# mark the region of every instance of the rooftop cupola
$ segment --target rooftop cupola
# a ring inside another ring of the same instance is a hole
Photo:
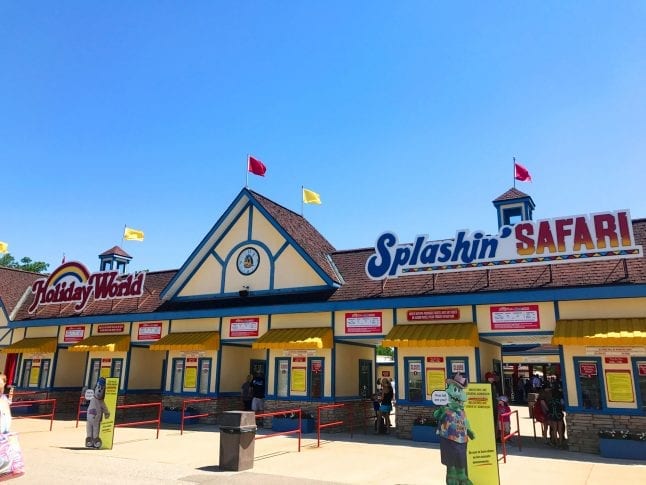
[[[126,274],[126,268],[132,257],[121,248],[119,246],[115,246],[99,255],[100,263],[100,271],[105,271],[116,270],[122,274]]]
[[[524,193],[514,187],[509,190],[494,200],[493,203],[497,210],[498,222],[498,228],[507,225],[513,225],[519,222],[533,219],[533,212],[535,205],[531,197]]]

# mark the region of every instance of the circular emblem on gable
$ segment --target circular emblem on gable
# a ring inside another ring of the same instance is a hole
[[[258,268],[260,260],[260,256],[258,252],[255,248],[251,247],[245,247],[239,254],[237,258],[237,268],[240,273],[244,275],[250,275]]]

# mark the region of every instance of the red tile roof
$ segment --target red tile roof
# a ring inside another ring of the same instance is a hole
[[[25,292],[30,288],[33,282],[44,275],[36,273],[2,267],[0,267],[0,297],[9,315],[16,306]]]
[[[115,255],[125,257],[131,259],[132,259],[132,256],[131,256],[120,247],[118,246],[113,246],[113,247],[105,251],[98,256],[104,256]]]
[[[496,198],[493,202],[518,199],[523,198],[531,198],[530,196],[515,188],[511,188],[503,194]]]

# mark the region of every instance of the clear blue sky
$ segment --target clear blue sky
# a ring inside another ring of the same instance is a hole
[[[302,185],[321,194],[323,204],[306,206],[303,214],[338,249],[370,247],[384,230],[396,231],[403,243],[422,233],[435,239],[452,238],[458,229],[497,230],[493,199],[513,186],[512,156],[529,168],[534,183],[517,183],[536,203],[535,219],[629,208],[633,218],[646,218],[646,3],[637,1],[451,2],[408,1],[244,2],[139,1],[135,2],[3,2],[0,6],[0,174],[2,197],[0,236],[14,257],[46,261],[55,270],[63,255],[98,270],[98,254],[120,242],[124,224],[146,231],[144,243],[126,242],[122,247],[134,257],[131,270],[179,268],[245,184],[247,153],[260,158],[268,168],[265,178],[249,175],[250,188],[300,213]]]

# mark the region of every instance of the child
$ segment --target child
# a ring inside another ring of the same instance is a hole
[[[510,415],[506,413],[509,413],[512,411],[509,405],[507,396],[503,395],[498,398],[498,411],[499,421],[503,423],[503,434],[501,438],[510,434]]]

